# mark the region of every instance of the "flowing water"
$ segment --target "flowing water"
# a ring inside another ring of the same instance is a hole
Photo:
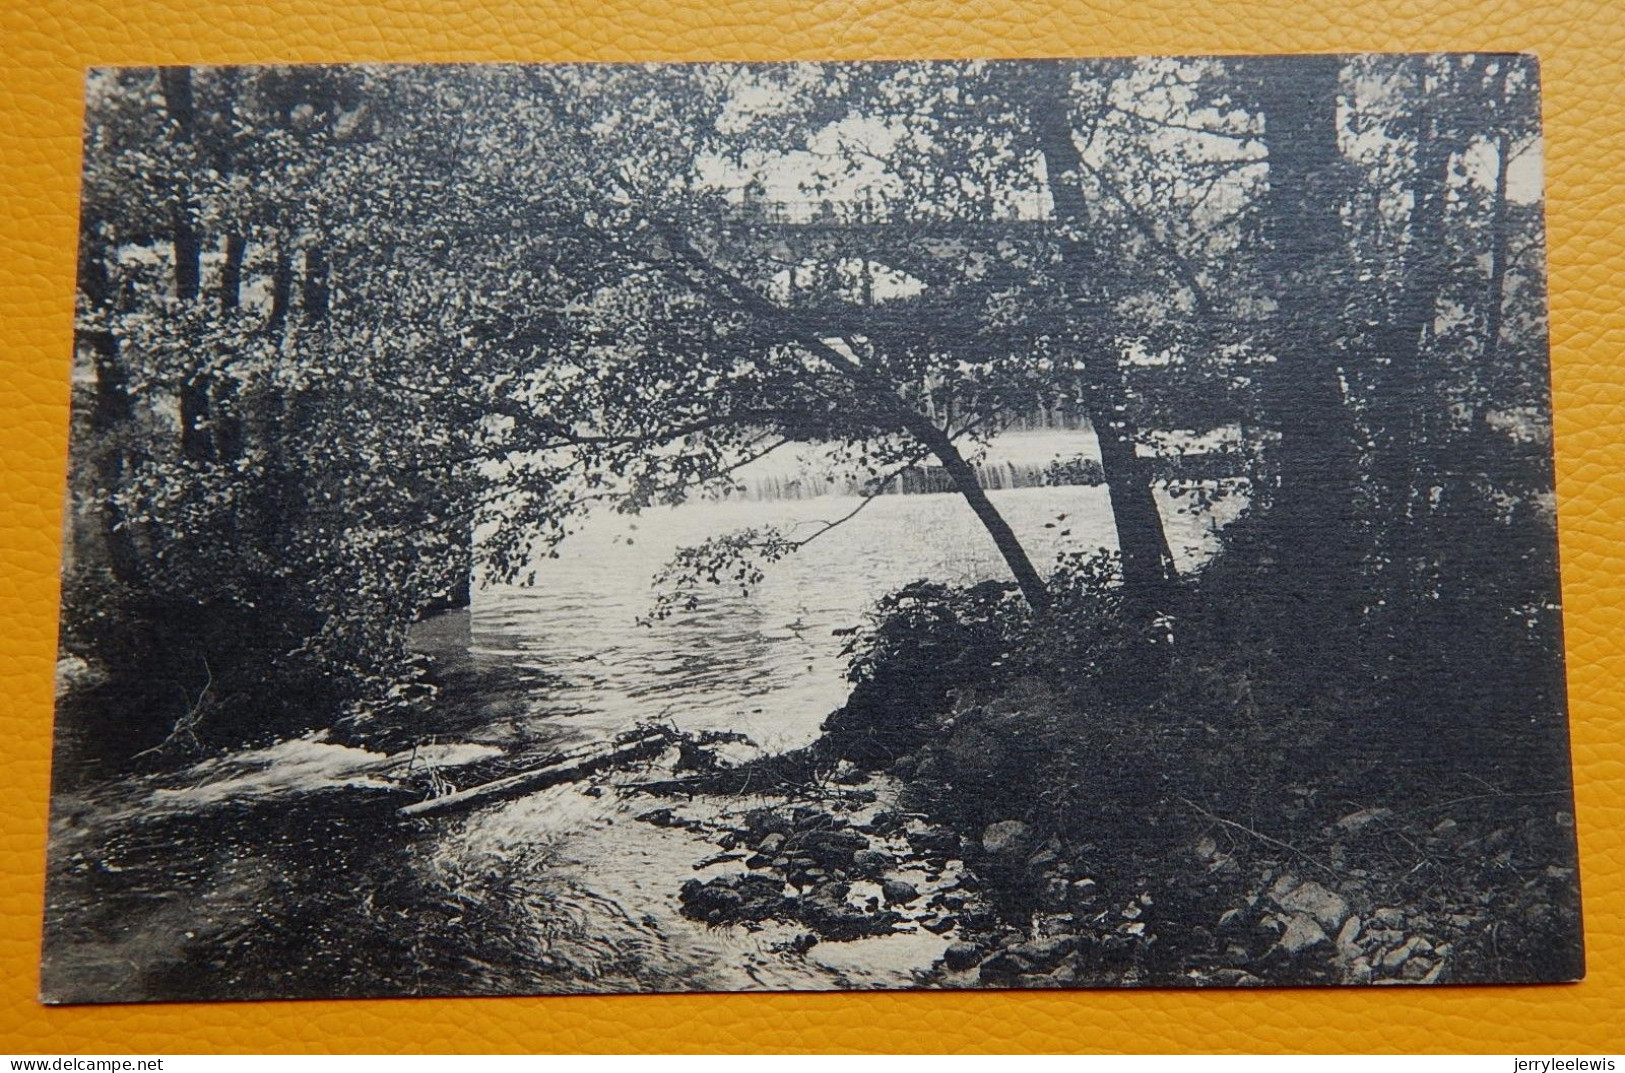
[[[476,591],[471,618],[471,656],[483,679],[534,682],[532,690],[502,690],[505,706],[483,733],[508,743],[565,733],[571,738],[600,739],[642,723],[665,722],[684,730],[742,732],[762,751],[782,751],[812,742],[825,716],[845,701],[848,639],[878,598],[918,578],[962,584],[1009,575],[986,532],[957,494],[921,494],[878,497],[853,518],[767,570],[766,578],[748,593],[720,589],[706,593],[698,610],[645,625],[653,600],[653,579],[677,548],[740,528],[774,526],[791,534],[812,532],[858,505],[850,496],[733,499],[592,520],[544,564],[533,587],[490,586]],[[775,949],[794,931],[711,930],[676,914],[676,888],[687,876],[707,877],[725,868],[694,869],[694,863],[717,851],[703,837],[632,821],[639,803],[584,796],[581,787],[563,786],[475,814],[444,833],[437,852],[463,859],[487,855],[506,860],[542,844],[548,848],[549,907],[570,903],[580,915],[579,935],[593,939],[597,986],[617,985],[610,948],[638,950],[637,986],[752,988],[906,986],[938,957],[949,938],[923,932],[816,946],[802,958]],[[989,494],[1041,569],[1062,554],[1116,546],[1106,488],[1076,486],[993,490]],[[1233,513],[1192,515],[1163,499],[1169,542],[1184,569],[1212,554],[1215,527]],[[682,811],[703,817],[720,803],[699,801]],[[1074,454],[1086,449],[1087,433],[1069,433]],[[783,475],[767,474],[758,485],[783,486]],[[1058,436],[1048,433],[1044,450],[1053,450]]]
[[[163,908],[144,926],[127,914],[101,946],[80,944],[88,959],[58,964],[56,994],[96,995],[107,964],[140,963],[151,997],[321,993],[445,993],[601,990],[907,987],[952,938],[921,931],[786,952],[795,927],[711,929],[678,914],[677,887],[741,865],[701,863],[719,852],[706,835],[636,821],[661,800],[618,792],[612,775],[564,785],[457,816],[401,825],[388,821],[325,823],[321,806],[277,807],[292,830],[271,841],[262,817],[242,813],[240,845],[220,835],[219,808],[245,809],[313,779],[311,801],[365,788],[397,758],[308,742],[292,752],[305,773],[221,783],[219,772],[197,778],[204,786],[147,798],[198,829],[148,833],[151,846],[213,841],[213,852],[188,865],[198,876],[183,912],[160,874],[148,892]],[[959,496],[948,494],[887,495],[767,571],[753,591],[707,591],[698,608],[648,625],[655,576],[677,548],[744,527],[774,526],[803,535],[849,512],[859,501],[847,496],[748,497],[591,519],[541,564],[533,587],[478,587],[470,613],[449,616],[423,633],[426,647],[459,670],[460,686],[446,698],[457,717],[431,729],[447,781],[459,779],[458,758],[546,751],[560,744],[601,740],[645,722],[744,734],[735,756],[802,747],[847,694],[845,645],[876,599],[915,579],[962,583],[1009,576],[990,540]],[[1061,554],[1115,546],[1108,493],[1103,487],[1027,487],[989,492],[1041,570]],[[1163,504],[1170,544],[1184,569],[1207,557],[1239,497],[1200,517]],[[683,816],[718,822],[762,801],[701,799],[678,803]],[[1046,432],[1042,451],[1078,454],[1093,449],[1089,433]],[[273,902],[281,937],[267,946],[247,922]],[[86,878],[132,865],[106,853]],[[756,487],[783,487],[783,474],[767,474]],[[922,889],[953,878],[915,875]],[[247,766],[278,771],[276,757]],[[1012,454],[1040,449],[1018,439]]]

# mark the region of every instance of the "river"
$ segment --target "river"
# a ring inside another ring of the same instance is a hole
[[[240,765],[250,777],[200,769],[190,785],[127,796],[125,817],[142,816],[126,857],[97,844],[99,825],[54,831],[64,849],[94,856],[82,881],[53,877],[53,929],[75,935],[67,955],[47,959],[46,992],[58,998],[187,998],[319,994],[507,993],[595,990],[790,989],[910,986],[952,938],[920,930],[791,952],[795,926],[713,929],[678,914],[677,887],[740,865],[695,866],[718,853],[714,833],[656,826],[634,819],[660,802],[618,791],[614,775],[560,786],[459,816],[403,825],[345,804],[392,760],[364,750],[308,739]],[[458,758],[547,751],[562,743],[601,740],[644,722],[744,734],[735,758],[805,746],[847,694],[845,644],[876,599],[917,578],[960,583],[1008,576],[991,542],[959,496],[887,495],[783,561],[751,592],[708,591],[698,609],[648,624],[655,575],[678,547],[742,527],[775,525],[793,533],[846,514],[858,501],[846,496],[729,499],[590,519],[539,566],[535,585],[477,587],[470,612],[447,615],[419,634],[424,647],[458,672],[445,722],[424,728],[449,782],[459,780]],[[1042,570],[1062,554],[1115,546],[1107,491],[1100,486],[997,489],[989,494]],[[1206,558],[1240,498],[1198,516],[1162,502],[1170,543],[1183,569]],[[681,803],[683,816],[709,824],[762,802],[700,799]],[[179,889],[163,858],[204,846]],[[923,891],[953,882],[952,874],[910,874]],[[889,789],[883,777],[874,783],[884,805]],[[107,983],[113,964],[127,983]]]

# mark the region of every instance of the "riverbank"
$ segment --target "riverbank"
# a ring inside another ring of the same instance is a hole
[[[1409,714],[1386,677],[1361,664],[1313,677],[1262,639],[1275,627],[1249,590],[1246,560],[1222,562],[1165,596],[1167,611],[1148,620],[1087,562],[1055,581],[1056,607],[1035,616],[1003,586],[914,585],[890,597],[854,659],[854,690],[811,751],[823,771],[881,772],[899,784],[898,809],[914,824],[945,832],[979,910],[951,920],[952,953],[927,980],[942,986],[1179,986],[1562,981],[1585,971],[1571,937],[1579,927],[1573,812],[1568,785],[1547,781],[1564,761],[1536,762],[1562,715],[1534,679],[1487,711]],[[1420,726],[1454,728],[1424,741]]]
[[[726,878],[739,860],[716,843],[760,813],[808,807],[805,789],[688,795],[679,820],[643,787],[691,778],[695,757],[715,755],[698,744],[454,815],[403,820],[400,806],[514,770],[516,755],[468,741],[445,741],[393,754],[311,736],[208,759],[176,772],[127,778],[83,788],[58,800],[48,883],[42,997],[49,1002],[186,1001],[303,997],[909,987],[927,973],[946,945],[932,931],[880,927],[812,951],[802,921],[766,919],[728,928],[686,912],[679,884],[711,885]],[[897,786],[881,778],[870,791],[844,793],[821,808],[840,811],[842,825],[861,825],[895,795]]]
[[[987,821],[945,806],[944,758],[985,737],[987,711],[1021,722],[1055,699],[1028,684],[1019,695],[957,706],[943,731],[874,773],[815,748],[732,765],[698,745],[453,817],[401,822],[400,805],[514,768],[513,756],[474,742],[445,741],[393,754],[311,737],[204,761],[178,773],[123,781],[62,800],[54,824],[44,996],[52,1001],[298,997],[733,989],[1276,985],[1571,978],[1578,967],[1555,962],[1545,934],[1573,924],[1572,875],[1558,858],[1573,829],[1564,799],[1481,792],[1407,808],[1361,807],[1295,793],[1242,819],[1170,797],[1133,827],[1081,840],[1055,824],[1041,805],[1056,789],[1041,772],[1003,798],[1011,814]]]

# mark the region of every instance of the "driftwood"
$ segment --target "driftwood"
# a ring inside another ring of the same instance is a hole
[[[417,817],[452,811],[477,804],[520,795],[584,776],[609,765],[654,756],[671,744],[670,734],[654,731],[626,741],[592,744],[556,754],[539,767],[453,793],[429,799],[398,809],[400,817]]]

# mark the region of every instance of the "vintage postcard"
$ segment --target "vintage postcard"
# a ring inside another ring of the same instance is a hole
[[[1444,54],[782,65],[220,67],[94,70],[87,78],[70,482],[41,997],[52,1002],[722,990],[1350,985],[1570,981],[1584,975],[1565,700],[1549,403],[1538,65],[1531,56]]]

